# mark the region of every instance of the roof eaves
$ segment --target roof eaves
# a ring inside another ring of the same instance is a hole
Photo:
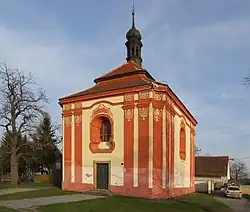
[[[179,98],[173,91],[168,84],[160,82],[156,81],[158,82],[155,82],[155,83],[166,86],[171,92],[177,100],[178,101],[179,101],[184,108],[188,113],[194,121],[196,126],[198,123],[198,122],[190,112],[188,109]]]
[[[95,84],[96,83],[103,81],[119,78],[123,77],[130,76],[137,74],[146,74],[147,77],[153,80],[155,80],[148,72],[146,69],[141,69],[137,70],[132,70],[128,72],[120,74],[104,77],[101,77],[94,80]]]
[[[88,98],[88,96],[90,96],[96,93],[98,92],[93,92],[94,93],[82,94],[84,95],[75,96],[74,94],[69,96],[64,97],[59,99],[59,104],[61,107],[63,103],[61,102],[66,101],[68,100],[71,101],[70,99],[75,98],[80,98],[84,96],[85,98],[86,96],[88,100],[92,98]],[[150,86],[147,84],[143,84],[145,85],[140,85],[132,86],[124,87],[124,89],[130,88],[133,89],[138,88],[137,91],[141,90],[141,89],[145,90],[143,89],[148,88],[144,86]],[[110,92],[118,90],[122,90],[121,91],[120,93],[124,93],[123,89],[110,89],[112,90],[99,92],[101,96],[106,92]],[[80,91],[82,92],[78,92],[81,93],[85,91]],[[107,95],[102,96],[105,97]],[[76,99],[72,100],[75,101],[75,100]]]

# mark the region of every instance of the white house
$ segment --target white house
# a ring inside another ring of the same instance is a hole
[[[230,178],[230,173],[229,156],[196,156],[195,159],[195,183],[196,191],[199,192],[207,192],[209,193],[214,190],[215,183],[217,185],[222,185],[225,183],[227,183]]]

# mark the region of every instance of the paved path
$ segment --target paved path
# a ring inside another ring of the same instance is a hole
[[[219,197],[217,197],[215,198],[227,205],[235,212],[250,212],[250,202],[243,198],[241,200],[237,199],[227,198]]]
[[[38,188],[14,188],[4,189],[0,189],[0,196],[3,195],[16,193],[23,192],[33,191],[38,190],[49,189],[52,187],[42,187]],[[0,199],[1,201],[1,196]]]
[[[16,200],[0,201],[0,206],[2,206],[15,209],[28,208],[33,208],[36,206],[44,205],[57,204],[64,203],[81,201],[86,200],[101,198],[106,198],[103,196],[92,195],[84,194],[72,194],[74,195],[55,196],[51,197],[47,197],[28,199]]]

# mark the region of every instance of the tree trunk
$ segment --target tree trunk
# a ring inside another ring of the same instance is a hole
[[[2,168],[1,177],[1,183],[4,183],[4,172]]]
[[[18,161],[16,153],[16,151],[12,151],[11,156],[11,184],[13,185],[17,185],[18,183],[18,178],[19,180],[18,173]]]

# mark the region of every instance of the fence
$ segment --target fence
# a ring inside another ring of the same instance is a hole
[[[250,195],[250,185],[241,185],[240,187],[243,194],[247,194]]]

